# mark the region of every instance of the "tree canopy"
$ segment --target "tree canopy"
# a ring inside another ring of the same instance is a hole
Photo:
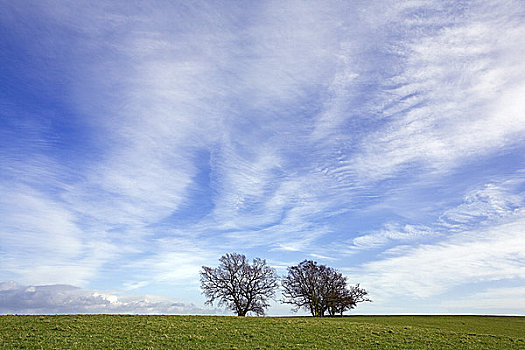
[[[265,260],[255,258],[250,265],[245,255],[234,253],[229,253],[219,258],[220,264],[218,267],[214,268],[203,266],[200,274],[201,288],[204,295],[208,298],[207,303],[212,305],[214,301],[218,301],[218,306],[223,305],[235,312],[239,316],[245,316],[248,312],[252,312],[258,315],[264,315],[264,309],[269,306],[268,299],[274,297],[278,284],[277,282],[278,278],[274,269],[267,265]]]
[[[346,278],[340,273],[334,269],[310,260],[305,260],[299,264],[288,268],[288,275],[284,277],[282,281],[284,302],[294,305],[294,311],[303,308],[311,312],[312,316],[323,317],[327,311],[331,315],[342,314],[346,311],[355,308],[358,302],[371,301],[367,298],[368,292],[357,285],[348,288]]]

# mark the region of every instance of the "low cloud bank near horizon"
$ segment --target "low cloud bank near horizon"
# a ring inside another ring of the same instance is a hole
[[[217,309],[204,309],[191,304],[182,303],[166,297],[149,295],[141,296],[124,296],[112,291],[98,291],[82,289],[74,286],[61,284],[32,286],[20,285],[13,281],[0,282],[0,314],[197,314],[204,315],[222,313]]]

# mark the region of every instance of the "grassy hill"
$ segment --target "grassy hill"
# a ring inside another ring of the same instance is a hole
[[[0,349],[50,349],[54,348],[73,349],[358,349],[388,348],[395,349],[525,349],[525,317],[463,316],[352,316],[339,318],[283,317],[258,317],[170,316],[91,315],[43,316],[0,316]]]

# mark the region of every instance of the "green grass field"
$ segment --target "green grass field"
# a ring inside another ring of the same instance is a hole
[[[375,348],[398,349],[525,349],[525,317],[457,316],[353,316],[338,318],[285,317],[281,318],[255,317],[167,316],[87,315],[48,316],[10,316],[0,316],[0,348],[5,349],[178,349],[371,349]]]

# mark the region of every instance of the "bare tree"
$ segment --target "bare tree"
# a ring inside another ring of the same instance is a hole
[[[282,279],[284,302],[294,305],[294,311],[303,308],[311,312],[313,316],[320,317],[324,316],[327,311],[332,316],[340,314],[355,307],[358,302],[372,301],[366,297],[367,293],[364,289],[360,288],[358,283],[355,287],[347,288],[346,279],[343,275],[332,268],[324,265],[319,265],[315,262],[310,260],[305,260],[299,264],[288,268],[288,275]]]
[[[298,311],[301,307],[310,311],[313,316],[323,316],[326,309],[326,301],[324,300],[327,295],[326,285],[325,281],[328,274],[324,265],[319,265],[315,262],[310,260],[306,260],[297,265],[288,268],[288,275],[282,281],[284,302],[295,305],[293,311]]]
[[[277,276],[275,270],[266,264],[266,261],[258,258],[254,258],[251,265],[243,254],[230,253],[223,256],[219,259],[220,265],[216,268],[212,268],[203,266],[200,273],[201,287],[203,293],[208,299],[206,303],[212,305],[214,301],[218,301],[219,306],[223,305],[237,313],[238,316],[245,316],[248,312],[252,312],[258,315],[264,315],[264,309],[269,306],[268,299],[274,297],[277,286]]]
[[[339,289],[335,292],[335,297],[331,301],[328,306],[328,311],[330,316],[335,316],[336,314],[343,315],[344,312],[353,309],[357,306],[357,303],[364,302],[371,302],[372,300],[367,297],[368,293],[364,288],[360,288],[360,284],[359,283],[354,286],[346,287]]]

